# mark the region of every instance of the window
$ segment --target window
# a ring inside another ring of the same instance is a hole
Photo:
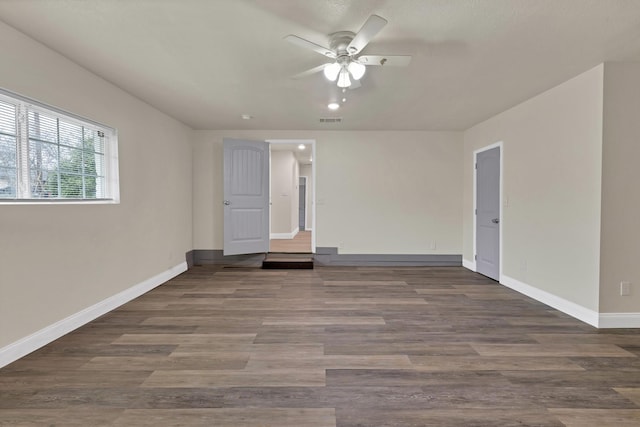
[[[58,110],[5,91],[0,91],[0,203],[10,201],[46,202],[77,201],[118,202],[117,136],[114,129]]]

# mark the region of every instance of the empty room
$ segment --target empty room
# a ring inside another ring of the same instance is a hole
[[[640,1],[629,0],[0,0],[0,426],[566,426],[640,426],[640,190],[640,119]]]

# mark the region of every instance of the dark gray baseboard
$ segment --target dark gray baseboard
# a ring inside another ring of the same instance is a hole
[[[194,263],[194,259],[193,250],[186,252],[185,256],[186,260],[187,266],[189,269],[193,267]]]
[[[332,247],[317,247],[314,256],[315,265],[322,266],[413,266],[419,267],[426,266],[462,266],[462,255],[435,254],[413,255],[391,254],[338,254],[338,248]],[[192,254],[194,265],[223,264],[260,265],[264,258],[264,254],[259,254],[224,256],[222,250],[194,250]]]
[[[434,254],[415,255],[393,254],[338,254],[338,248],[332,247],[317,247],[314,259],[317,265],[336,266],[462,266],[462,255]]]
[[[193,259],[194,265],[225,264],[236,264],[240,263],[245,264],[259,264],[264,260],[265,254],[258,254],[238,255],[224,256],[222,250],[193,250]]]

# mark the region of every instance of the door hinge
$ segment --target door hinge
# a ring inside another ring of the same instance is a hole
[[[475,215],[477,215],[477,209],[475,209]]]
[[[474,260],[477,260],[477,255],[474,255]]]
[[[478,165],[476,162],[475,164],[475,168],[477,171],[477,167]]]

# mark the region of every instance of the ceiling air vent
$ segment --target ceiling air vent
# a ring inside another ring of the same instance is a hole
[[[329,117],[325,118],[321,118],[319,119],[320,123],[342,123],[342,117]]]

